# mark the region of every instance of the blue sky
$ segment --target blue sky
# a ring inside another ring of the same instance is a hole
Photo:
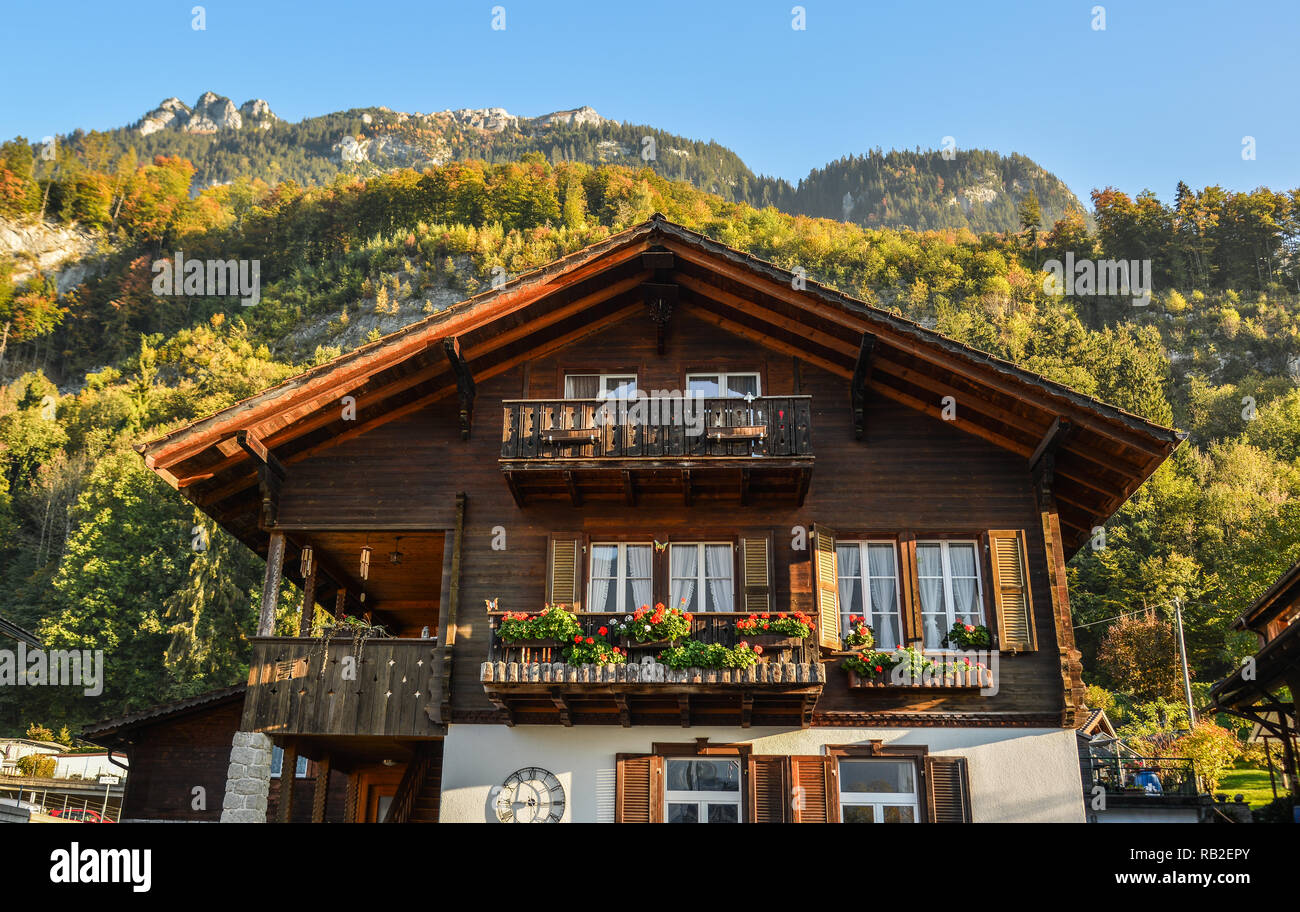
[[[1293,95],[1300,80],[1300,4],[1290,0],[1147,2],[1088,0],[838,3],[804,0],[806,30],[791,29],[793,1],[644,3],[514,0],[391,2],[205,2],[206,30],[191,28],[194,1],[6,5],[8,87],[0,108],[0,137],[28,136],[124,125],[173,94],[190,104],[207,89],[241,102],[261,96],[286,120],[373,104],[411,112],[495,105],[528,116],[589,103],[603,115],[729,145],[756,171],[796,181],[815,166],[872,148],[938,148],[947,135],[963,146],[1026,154],[1065,180],[1079,196],[1108,183],[1133,194],[1147,186],[1168,200],[1178,179],[1244,191],[1263,184],[1281,190],[1300,185],[1300,124]],[[1255,137],[1256,160],[1242,160],[1242,137]],[[1105,6],[1105,31],[1092,28],[1096,3]],[[505,30],[491,28],[496,5],[506,8]]]

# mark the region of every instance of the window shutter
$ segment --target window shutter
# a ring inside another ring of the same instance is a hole
[[[830,823],[839,821],[838,788],[834,756],[790,756],[792,789],[791,794],[792,820],[796,823]]]
[[[788,785],[786,760],[785,756],[750,756],[747,765],[747,791],[748,821],[756,823],[782,823],[788,820],[787,808],[789,804],[790,789]]]
[[[960,757],[928,756],[926,760],[926,773],[930,821],[938,823],[967,823],[972,822],[966,760]]]
[[[580,610],[579,588],[581,584],[580,571],[581,544],[578,538],[565,536],[552,539],[551,561],[549,570],[548,603],[552,605],[562,604],[574,611]]]
[[[999,636],[999,648],[1005,652],[1027,652],[1035,650],[1031,595],[1029,591],[1024,531],[990,531],[988,535],[993,578],[993,590]]]
[[[838,585],[836,543],[836,533],[832,530],[819,524],[813,526],[814,552],[814,589],[816,602],[819,643],[821,647],[837,650],[842,647],[838,601]]]
[[[769,537],[744,537],[741,541],[743,584],[743,610],[752,613],[772,611],[771,586],[771,551]]]
[[[616,790],[615,823],[654,823],[663,822],[664,812],[664,774],[663,758],[655,755],[639,754],[618,754],[616,766]]]

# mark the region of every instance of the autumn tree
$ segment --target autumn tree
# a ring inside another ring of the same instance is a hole
[[[1181,687],[1181,674],[1174,631],[1171,624],[1150,610],[1120,618],[1111,625],[1104,637],[1098,655],[1099,664],[1119,690],[1140,701],[1158,699],[1178,699]]]

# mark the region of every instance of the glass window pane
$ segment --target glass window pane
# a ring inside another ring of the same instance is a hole
[[[670,607],[679,608],[686,612],[696,613],[700,611],[699,572],[699,549],[698,545],[675,544],[670,547]]]
[[[667,791],[707,791],[720,792],[739,791],[740,769],[739,762],[734,760],[670,760],[667,764]]]
[[[734,610],[732,580],[732,547],[728,545],[705,545],[705,556],[706,597],[705,610],[712,612],[729,612]]]
[[[719,375],[691,375],[687,382],[687,392],[708,397],[719,397]]]
[[[840,788],[842,792],[914,794],[914,764],[910,761],[874,760],[841,760],[840,765]]]
[[[637,383],[635,375],[628,375],[624,376],[608,376],[603,379],[603,390],[602,394],[604,398],[630,398],[635,396]]]
[[[909,806],[891,806],[887,805],[883,807],[883,823],[915,823],[915,811],[913,807]]]
[[[743,398],[748,395],[756,397],[759,395],[759,376],[751,374],[733,374],[727,376],[727,395],[731,397]]]
[[[600,376],[596,374],[575,374],[565,376],[565,391],[564,395],[566,399],[593,399],[599,397],[600,387]]]
[[[869,805],[844,805],[841,809],[841,818],[844,823],[874,823],[874,808]]]
[[[625,609],[630,612],[643,605],[648,605],[653,602],[652,579],[652,545],[632,545],[625,545],[626,557],[626,582]]]
[[[699,823],[699,809],[696,803],[668,803],[667,823]]]
[[[739,823],[739,806],[735,804],[719,804],[711,803],[707,805],[708,815],[708,823]]]

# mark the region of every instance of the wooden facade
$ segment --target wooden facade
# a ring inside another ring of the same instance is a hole
[[[260,631],[243,723],[314,755],[372,762],[393,744],[410,765],[452,724],[1073,726],[1082,706],[1082,679],[1071,624],[1064,563],[1181,441],[1177,434],[656,218],[141,447],[151,468],[268,560],[268,599],[280,572],[306,589],[307,614],[295,641]],[[653,573],[643,583],[666,600],[671,546],[697,542],[732,546],[730,616],[695,617],[696,638],[734,643],[734,620],[754,607],[814,614],[820,627],[813,640],[765,657],[757,669],[663,671],[663,665],[568,667],[554,654],[514,654],[496,635],[499,614],[563,602],[589,627],[601,620],[586,607],[594,546],[653,542]],[[927,648],[918,548],[969,542],[977,560],[979,613],[993,635],[987,673],[931,686],[856,686],[841,669],[836,542],[881,542],[893,550],[902,641]],[[663,404],[689,391],[689,377],[743,374],[754,395],[704,396],[698,425],[666,407],[650,419],[600,416],[612,401],[566,396],[566,376],[628,377]],[[369,616],[400,638],[368,641],[362,684],[344,694],[320,668],[346,658],[346,642],[312,659],[312,605],[330,613]],[[419,789],[407,781],[402,804]]]

